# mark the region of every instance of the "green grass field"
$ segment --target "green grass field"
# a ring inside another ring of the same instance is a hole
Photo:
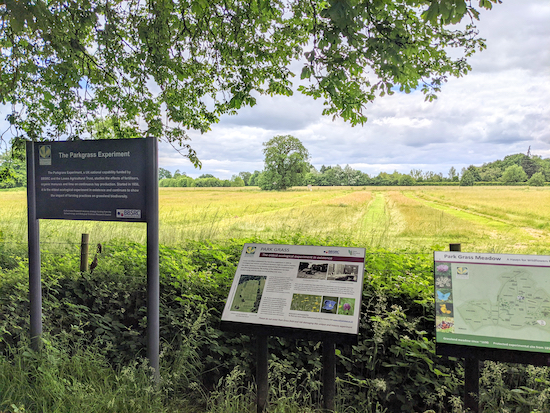
[[[186,239],[211,240],[252,237],[265,242],[282,238],[327,240],[333,244],[344,242],[372,248],[395,250],[427,251],[444,248],[450,243],[461,243],[463,251],[524,253],[529,254],[550,254],[550,188],[518,187],[347,187],[297,188],[284,192],[269,192],[248,188],[160,188],[160,243],[167,245],[176,245]],[[81,233],[89,233],[91,243],[120,239],[145,242],[146,234],[145,224],[113,223],[87,221],[41,220],[41,240],[44,248],[54,249],[56,245],[79,244]],[[0,240],[26,243],[26,191],[0,191]]]

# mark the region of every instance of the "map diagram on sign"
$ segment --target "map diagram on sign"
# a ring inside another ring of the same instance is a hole
[[[524,269],[518,269],[501,274],[498,278],[501,285],[496,297],[496,302],[488,299],[469,300],[456,307],[465,324],[473,331],[488,326],[494,326],[513,330],[517,330],[527,327],[535,327],[550,333],[550,294],[539,288],[533,278],[532,273]]]

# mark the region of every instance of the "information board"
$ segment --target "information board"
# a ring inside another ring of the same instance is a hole
[[[97,140],[36,143],[34,157],[37,218],[54,219],[122,221],[146,222],[145,194],[146,170],[146,139],[124,139],[122,140]]]
[[[363,281],[365,249],[358,248],[258,244],[245,244],[240,259],[222,316],[222,322],[230,322],[331,332],[336,333],[358,335]]]
[[[550,353],[550,256],[491,254],[452,252],[434,252],[434,275],[436,322],[436,343],[528,352]]]

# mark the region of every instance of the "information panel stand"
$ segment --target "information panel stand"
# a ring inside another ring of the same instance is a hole
[[[42,334],[42,303],[41,280],[41,260],[40,249],[39,220],[37,219],[36,206],[35,152],[33,142],[29,142],[26,147],[27,163],[27,199],[28,221],[28,243],[29,277],[30,326],[31,348],[37,352],[40,348],[41,342],[40,338]]]
[[[268,358],[267,341],[269,336],[279,336],[323,342],[323,399],[324,409],[334,410],[336,368],[335,343],[357,343],[363,283],[365,249],[359,248],[257,244],[245,244],[222,316],[222,329],[256,336],[257,356],[257,412],[264,411],[268,403]]]
[[[465,407],[473,412],[479,412],[479,363],[483,360],[488,360],[546,366],[550,365],[550,257],[508,254],[462,253],[459,244],[450,244],[450,252],[434,252],[434,275],[436,326],[436,354],[464,358],[465,374]]]
[[[147,307],[148,324],[147,328],[148,358],[157,380],[159,372],[159,286],[158,157],[157,140],[153,138],[140,139],[98,140],[55,142],[27,142],[26,152],[27,158],[28,253],[29,257],[30,331],[32,349],[39,350],[42,331],[41,263],[40,252],[39,219],[57,219],[132,222],[145,222],[147,226]]]

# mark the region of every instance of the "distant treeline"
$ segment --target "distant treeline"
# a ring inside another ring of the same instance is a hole
[[[244,180],[239,176],[234,176],[229,180],[225,180],[219,179],[210,174],[204,174],[195,179],[177,171],[172,176],[171,172],[163,168],[159,168],[159,186],[162,187],[241,187],[245,186]]]
[[[312,164],[309,171],[302,176],[302,185],[323,186],[402,186],[425,185],[459,185],[463,186],[484,185],[523,185],[542,186],[550,180],[550,160],[528,154],[515,154],[507,156],[503,159],[477,166],[472,165],[457,172],[455,168],[451,167],[447,175],[414,169],[407,174],[400,173],[396,171],[392,173],[382,172],[373,177],[349,166],[322,166],[318,171]],[[187,176],[178,171],[173,175],[162,167],[159,171],[160,186],[169,187],[215,187],[264,186],[265,175],[263,171],[243,172],[233,176],[230,180],[221,180],[209,174],[201,175],[197,180]]]
[[[313,165],[302,177],[302,184],[316,186],[399,186],[426,185],[460,185],[464,186],[483,185],[524,185],[541,186],[550,181],[550,159],[528,154],[516,154],[507,156],[503,159],[477,166],[472,165],[457,172],[455,168],[451,167],[447,175],[414,169],[407,174],[403,174],[396,171],[392,173],[382,172],[373,177],[349,166],[322,166],[318,171]],[[227,180],[217,178],[210,174],[204,174],[194,179],[178,171],[173,174],[164,168],[159,168],[159,186],[164,187],[221,187],[264,186],[265,176],[264,171],[241,172]],[[0,154],[0,188],[22,187],[26,185],[26,176],[25,161],[18,159],[14,159],[6,154]]]

